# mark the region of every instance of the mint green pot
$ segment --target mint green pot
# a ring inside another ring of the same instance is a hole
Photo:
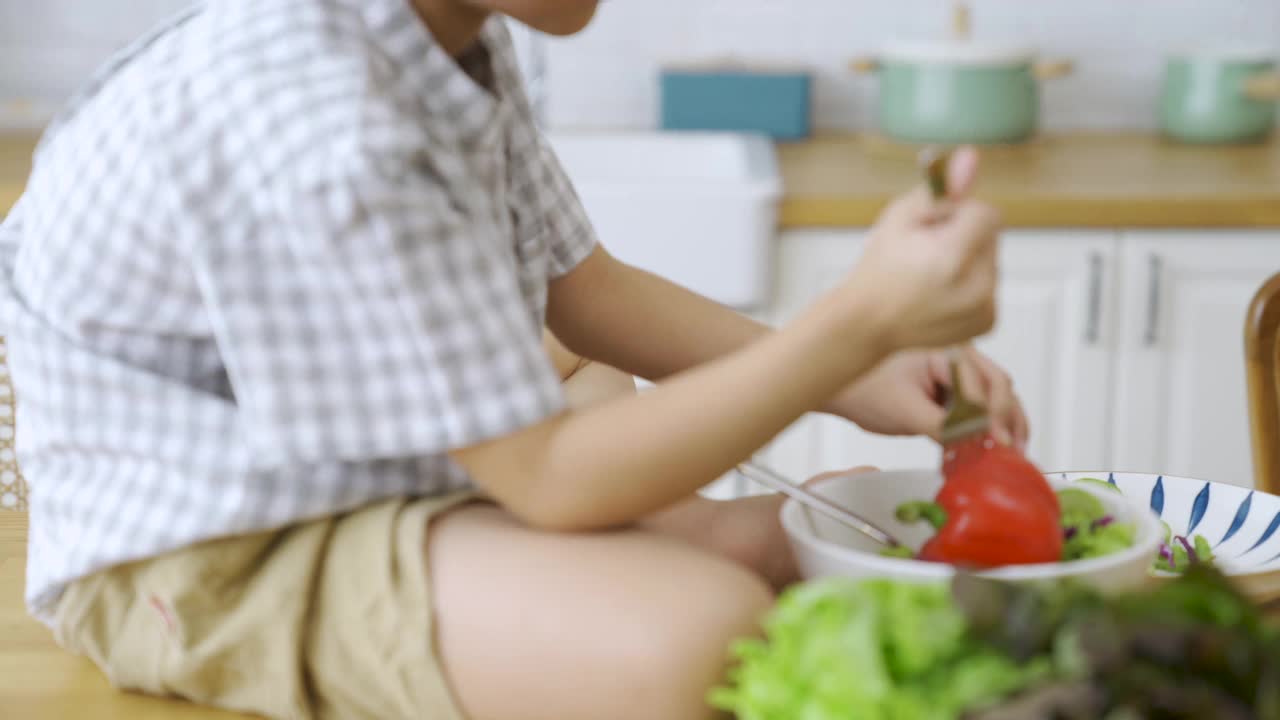
[[[1040,81],[1072,72],[1069,62],[1037,63],[1029,49],[996,47],[964,42],[932,44],[900,44],[887,50],[883,58],[856,60],[852,66],[856,71],[879,73],[878,121],[881,131],[892,139],[913,144],[1005,144],[1025,141],[1037,132],[1040,113]]]
[[[879,124],[884,132],[895,139],[918,143],[1009,143],[1022,141],[1033,135],[1038,125],[1039,107],[1038,82],[1032,73],[1030,64],[988,67],[886,61],[880,71]]]
[[[1169,138],[1188,143],[1219,144],[1253,143],[1265,141],[1271,134],[1276,122],[1276,92],[1267,89],[1280,80],[1274,61],[1207,56],[1173,57],[1167,62],[1159,110],[1161,128]]]

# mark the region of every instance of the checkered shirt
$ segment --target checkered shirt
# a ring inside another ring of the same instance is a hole
[[[121,52],[75,97],[42,138],[26,193],[0,229],[0,330],[7,336],[17,403],[18,458],[32,490],[27,606],[46,623],[65,583],[96,570],[212,538],[278,527],[395,496],[438,494],[468,485],[470,479],[443,453],[528,426],[563,409],[560,382],[540,342],[548,280],[571,270],[592,251],[596,240],[572,187],[535,126],[503,21],[489,20],[477,46],[456,61],[441,49],[405,0],[207,0]]]

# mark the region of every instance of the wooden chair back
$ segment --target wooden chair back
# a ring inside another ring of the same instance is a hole
[[[1255,485],[1260,490],[1275,494],[1280,493],[1280,273],[1269,279],[1255,295],[1248,311],[1245,332],[1247,382],[1248,389],[1251,439]]]
[[[26,484],[19,469],[15,454],[14,443],[16,433],[14,396],[7,364],[7,349],[4,339],[0,337],[0,511],[26,511],[28,494]]]

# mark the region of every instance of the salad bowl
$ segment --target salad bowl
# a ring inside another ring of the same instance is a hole
[[[1047,474],[1053,482],[1072,482],[1087,478],[1103,480],[1131,499],[1146,504],[1169,528],[1174,536],[1190,538],[1201,537],[1212,550],[1212,562],[1225,574],[1231,577],[1245,592],[1259,600],[1269,600],[1280,596],[1280,497],[1244,487],[1199,479],[1154,474],[1102,471],[1098,472],[1058,472]],[[1171,574],[1157,570],[1156,575],[1167,576]]]
[[[1149,572],[1165,534],[1159,519],[1146,503],[1096,483],[1078,482],[1073,477],[1050,476],[1055,491],[1068,487],[1082,489],[1095,497],[1114,521],[1133,525],[1133,544],[1110,554],[1073,561],[1002,567],[983,572],[984,576],[1015,582],[1047,582],[1071,578],[1107,594],[1138,589],[1150,583]],[[853,530],[811,512],[792,500],[783,505],[781,520],[805,579],[833,576],[857,578],[882,578],[919,582],[943,582],[956,574],[953,565],[881,555],[882,547]],[[931,470],[897,470],[834,476],[809,487],[813,492],[853,510],[890,532],[911,548],[919,548],[934,531],[926,525],[901,523],[896,516],[896,510],[902,503],[933,498],[943,482],[939,472]]]
[[[1214,563],[1227,575],[1237,575],[1280,570],[1280,497],[1243,487],[1203,480],[1163,475],[1116,472],[1065,472],[1048,474],[1051,481],[1072,482],[1087,478],[1102,480],[1115,487],[1123,495],[1146,504],[1178,536],[1189,537],[1202,536],[1213,549]]]

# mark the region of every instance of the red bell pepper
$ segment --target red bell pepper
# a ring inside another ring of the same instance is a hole
[[[944,484],[934,501],[946,512],[946,522],[921,551],[921,559],[972,567],[994,567],[1004,565],[1056,562],[1061,560],[1063,537],[1057,496],[1042,474],[1016,449],[998,444],[988,435],[979,435],[947,447],[943,466]]]

